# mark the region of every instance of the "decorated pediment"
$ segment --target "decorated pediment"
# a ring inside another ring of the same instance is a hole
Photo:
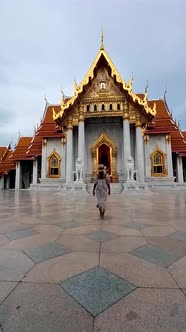
[[[110,77],[107,69],[103,67],[101,67],[98,71],[98,72],[91,85],[86,92],[82,98],[82,102],[83,101],[99,98],[100,99],[105,98],[103,99],[111,98],[124,97],[124,95],[119,89],[114,82],[114,80]]]
[[[153,118],[156,114],[156,106],[155,102],[152,108],[149,106],[147,98],[147,92],[142,96],[134,93],[132,88],[133,82],[133,76],[128,83],[121,77],[121,76],[112,62],[106,51],[102,41],[101,47],[87,74],[79,85],[75,81],[74,88],[74,96],[67,100],[62,99],[61,106],[61,110],[57,113],[53,109],[53,118],[57,124],[61,123],[66,115],[66,112],[71,113],[73,108],[78,106],[80,100],[85,97],[86,93],[91,95],[91,98],[103,95],[108,96],[113,94],[121,93],[126,94],[129,99],[146,114],[149,118]],[[102,73],[102,77],[99,72],[101,68],[105,68],[109,74],[110,81],[104,80],[104,76],[108,78],[105,70]],[[112,85],[111,90],[107,89],[107,83]],[[115,82],[115,86],[111,83]],[[92,83],[96,84],[93,87]],[[101,79],[99,81],[99,74]],[[118,88],[118,90],[115,89]]]

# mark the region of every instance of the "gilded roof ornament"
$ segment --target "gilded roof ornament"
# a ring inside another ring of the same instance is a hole
[[[166,100],[167,88],[165,88],[164,95],[164,100]]]
[[[102,30],[101,39],[101,43],[100,50],[104,50],[104,39],[103,28]]]
[[[147,105],[147,91],[145,91],[143,101],[144,101],[144,105]]]
[[[133,82],[134,78],[133,74],[132,74],[128,84],[128,88],[130,92],[131,91],[132,93]]]
[[[58,117],[58,113],[55,112],[54,107],[52,108],[53,114],[53,118],[55,121]]]
[[[105,56],[104,57],[108,64],[111,70],[111,77],[116,79],[116,82],[121,83],[122,86],[124,90],[128,92],[128,95],[132,98],[133,102],[137,102],[139,105],[143,106],[147,114],[149,114],[149,113],[154,116],[156,115],[156,106],[155,104],[152,110],[152,108],[148,106],[147,98],[143,99],[137,95],[132,91],[133,79],[134,79],[132,74],[129,82],[127,83],[121,76],[112,61],[104,48],[103,38],[103,33],[102,31],[101,40],[101,45],[100,49],[91,66],[86,75],[79,85],[80,86],[76,86],[76,91],[74,91],[74,96],[72,97],[64,103],[64,100],[62,100],[61,105],[61,111],[57,114],[53,115],[53,119],[55,120],[59,117],[61,117],[61,113],[63,116],[63,111],[68,109],[70,105],[72,107],[74,103],[78,97],[81,92],[82,94],[84,86],[88,84],[94,77],[94,70],[96,67],[101,56]]]
[[[64,107],[65,95],[63,90],[62,89],[61,87],[61,96],[62,94],[61,101],[61,111]],[[59,113],[60,113],[60,112],[59,111]]]
[[[147,83],[144,91],[146,93],[148,92],[148,88],[149,84],[147,79]]]
[[[44,96],[44,101],[45,99],[46,104],[48,104],[48,101],[46,97],[46,93]]]
[[[74,94],[75,96],[78,92],[78,88],[79,88],[77,83],[75,79],[74,80]]]
[[[21,137],[21,134],[18,128],[18,141]]]

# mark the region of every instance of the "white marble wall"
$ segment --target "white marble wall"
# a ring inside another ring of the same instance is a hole
[[[48,168],[48,159],[47,159],[51,153],[55,150],[59,155],[61,158],[61,178],[64,179],[65,179],[66,175],[66,155],[65,151],[66,149],[66,145],[63,146],[61,142],[61,138],[48,138],[45,145],[43,145],[42,150],[42,160],[41,173],[41,177],[42,179],[46,179],[47,178]]]
[[[167,151],[166,148],[166,144],[165,135],[150,135],[149,138],[149,143],[145,144],[145,175],[146,177],[150,177],[151,175],[151,162],[150,155],[157,147],[158,146],[166,155]],[[168,163],[167,159],[166,157],[165,164],[165,168],[168,169]]]

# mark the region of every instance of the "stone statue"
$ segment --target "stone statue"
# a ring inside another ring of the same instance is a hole
[[[132,157],[130,155],[127,160],[127,181],[134,181],[134,161]]]
[[[76,181],[83,181],[83,166],[84,166],[82,162],[82,159],[81,158],[77,158],[76,161]]]

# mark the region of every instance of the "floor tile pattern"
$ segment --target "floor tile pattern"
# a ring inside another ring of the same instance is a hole
[[[104,310],[110,306],[121,298],[127,295],[137,287],[120,278],[98,267],[71,278],[67,280],[60,283],[60,285],[88,311],[94,316],[98,315]]]
[[[185,210],[186,190],[163,191],[127,192],[123,194],[113,194],[108,197],[107,207],[104,219],[100,219],[95,197],[86,193],[80,193],[57,191],[6,190],[1,192],[0,199],[0,331],[7,332],[25,332],[40,331],[69,332],[73,331],[82,332],[148,332],[186,332],[186,233]]]

